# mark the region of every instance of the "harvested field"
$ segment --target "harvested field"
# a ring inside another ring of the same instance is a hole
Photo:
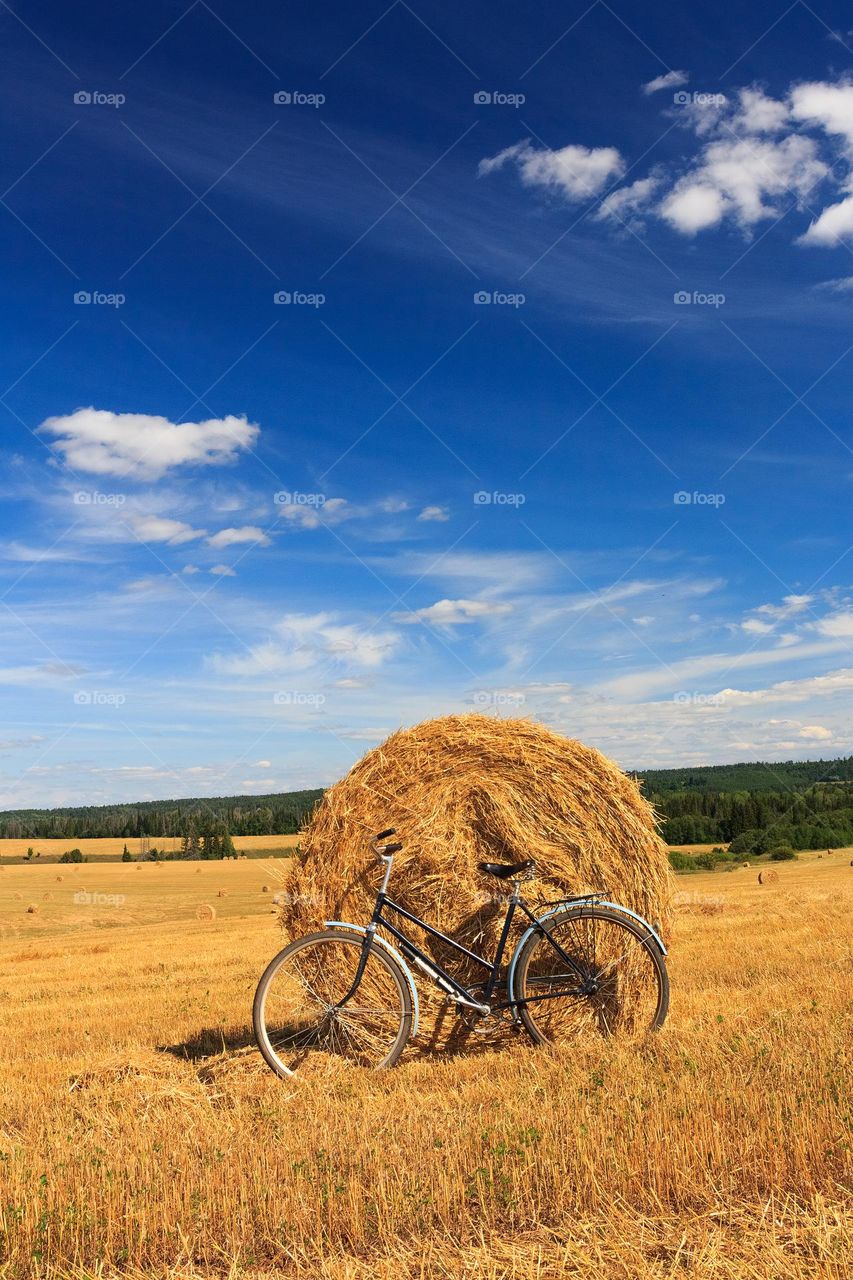
[[[36,837],[0,839],[0,864],[24,857],[30,847],[41,855],[38,861],[57,861],[65,851],[78,847],[89,861],[112,860],[121,857],[125,845],[134,859],[142,853],[143,842],[141,838],[124,837],[43,839]],[[251,855],[281,853],[290,853],[299,843],[300,835],[233,836],[233,842],[238,851]],[[176,837],[149,837],[149,844],[164,852],[178,852],[181,840]]]
[[[0,887],[0,989],[4,1277],[201,1277],[323,1277],[327,1280],[523,1280],[575,1276],[590,1280],[643,1280],[681,1275],[724,1280],[847,1280],[851,1257],[850,1161],[851,939],[853,880],[846,856],[787,864],[771,895],[748,873],[697,873],[679,880],[694,904],[674,918],[671,957],[673,1007],[664,1032],[639,1050],[595,1039],[561,1055],[536,1050],[522,1038],[499,1052],[487,1043],[426,1057],[416,1039],[393,1072],[377,1076],[343,1068],[335,1080],[283,1083],[269,1073],[250,1044],[250,999],[261,969],[282,941],[261,889],[271,876],[252,862],[134,869],[121,864],[80,868],[30,917],[13,894],[36,900],[56,880],[50,867],[8,867]],[[74,904],[77,879],[94,898],[127,895],[122,906]],[[215,924],[196,920],[194,911],[225,883]],[[721,907],[705,914],[703,897]]]

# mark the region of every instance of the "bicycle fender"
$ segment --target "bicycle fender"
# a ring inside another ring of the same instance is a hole
[[[399,965],[407,982],[412,1002],[413,1012],[412,1036],[417,1035],[419,1020],[419,1000],[417,988],[411,971],[402,955],[384,938],[375,933],[374,941],[388,952]],[[324,927],[331,929],[340,929],[355,932],[363,936],[367,934],[367,927],[343,921],[324,921]]]
[[[554,916],[559,914],[573,905],[569,900],[544,913],[539,919],[537,925],[531,925],[522,935],[516,947],[511,960],[508,973],[507,986],[511,999],[514,989],[514,978],[517,961],[524,946],[540,925]],[[667,956],[667,950],[659,935],[646,920],[631,910],[619,904],[604,900],[596,900],[595,906],[606,907],[631,917],[636,921],[644,926],[658,947],[662,956]]]

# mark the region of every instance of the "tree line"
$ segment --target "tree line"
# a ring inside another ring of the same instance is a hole
[[[833,782],[813,785],[801,791],[703,791],[693,790],[651,793],[643,789],[663,819],[662,834],[668,844],[731,844],[732,851],[760,853],[779,845],[788,845],[795,849],[807,849],[841,847],[853,844],[853,783]]]
[[[230,835],[294,834],[300,830],[324,792],[320,789],[252,797],[236,796],[205,799],[194,798],[101,806],[90,806],[45,810],[29,809],[0,812],[0,838],[47,838],[74,839],[108,837],[128,839],[147,836],[152,839],[183,836],[191,821],[200,834],[209,823],[223,822]]]

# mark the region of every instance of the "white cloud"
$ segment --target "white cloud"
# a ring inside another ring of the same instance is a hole
[[[698,163],[676,185],[661,207],[662,216],[679,231],[690,236],[729,217],[747,230],[759,221],[779,215],[778,197],[794,194],[801,201],[827,175],[828,167],[819,157],[816,143],[810,138],[792,134],[780,140],[726,137],[709,142],[703,149]]]
[[[457,590],[489,588],[503,593],[531,589],[554,577],[558,566],[554,558],[545,552],[509,551],[451,551],[438,557],[428,552],[412,552],[393,558],[376,558],[373,562],[381,571],[411,577],[437,578]]]
[[[795,85],[784,98],[773,98],[756,86],[743,87],[732,96],[691,94],[687,102],[669,108],[684,129],[696,135],[696,152],[681,165],[657,166],[649,174],[605,196],[595,218],[614,224],[645,214],[657,216],[678,232],[689,237],[729,221],[748,234],[760,222],[781,217],[793,195],[800,209],[826,179],[840,187],[843,198],[823,209],[799,240],[804,245],[837,245],[853,235],[853,81],[842,80],[837,83],[817,82]],[[587,148],[573,144],[561,149],[538,148],[528,138],[481,162],[479,172],[487,175],[511,163],[518,168],[523,185],[556,190],[570,201],[594,197],[626,169],[621,153],[613,147]],[[677,72],[656,78],[643,87],[647,96],[676,83],[684,73]]]
[[[134,533],[142,542],[164,542],[170,545],[180,545],[205,536],[208,530],[195,528],[184,522],[151,514],[130,516],[129,523]]]
[[[751,618],[744,621],[741,625],[743,630],[750,634],[766,634],[772,632],[773,628],[773,624],[756,618]]]
[[[834,293],[845,294],[853,292],[853,276],[848,276],[820,282],[814,286],[816,290]]]
[[[346,666],[369,669],[379,668],[396,651],[400,643],[400,634],[391,630],[379,630],[340,621],[339,616],[331,613],[288,614],[275,625],[273,637],[249,648],[243,653],[229,656],[217,655],[211,661],[216,671],[241,676],[291,676],[309,672],[321,663],[327,666],[330,659]]]
[[[536,148],[528,139],[507,148],[495,156],[481,161],[478,170],[480,176],[488,175],[512,162],[518,168],[522,183],[529,187],[540,187],[558,191],[568,201],[577,201],[596,197],[611,179],[619,177],[624,172],[625,164],[618,150],[612,147],[590,148],[580,145],[570,144],[560,149]]]
[[[186,564],[182,570],[182,574],[190,576],[196,574],[200,571],[198,567],[192,564]]]
[[[820,741],[830,739],[833,735],[832,730],[820,725],[805,725],[799,731],[799,736],[806,739]]]
[[[409,509],[406,500],[390,497],[357,505],[342,497],[319,500],[316,504],[302,503],[284,503],[279,506],[280,518],[300,529],[314,529],[324,526],[334,526],[345,521],[360,519],[375,519],[380,516],[397,515]]]
[[[828,82],[805,82],[794,87],[791,93],[791,113],[794,119],[808,125],[818,125],[828,134],[842,138],[853,153],[853,83],[843,81],[836,84]]]
[[[831,637],[848,638],[853,638],[853,610],[843,610],[830,615],[820,620],[816,628],[820,634]]]
[[[641,87],[642,93],[647,96],[662,90],[679,87],[687,83],[689,78],[688,73],[682,70],[672,70],[664,74],[660,75],[645,83]]]
[[[253,447],[260,429],[243,417],[230,416],[198,422],[174,423],[161,416],[136,413],[120,413],[88,407],[79,409],[71,414],[48,417],[38,429],[56,438],[55,447],[69,466],[78,471],[136,479],[158,479],[172,469],[183,466],[223,465],[235,461],[241,451]]]
[[[597,220],[610,220],[623,223],[633,215],[647,208],[661,181],[659,176],[653,175],[611,192],[601,203],[595,214]]]
[[[721,193],[709,184],[684,180],[664,201],[661,207],[662,216],[675,228],[685,234],[692,234],[719,224],[723,218],[725,210],[725,204]]]
[[[26,563],[85,561],[89,558],[71,547],[35,547],[16,541],[10,541],[0,545],[0,559],[11,562]]]
[[[512,606],[505,603],[462,599],[456,600],[443,599],[432,605],[416,611],[395,613],[395,620],[406,624],[429,623],[439,626],[446,626],[472,623],[488,617],[504,615],[512,611]]]
[[[788,647],[779,647],[768,649],[752,649],[740,654],[719,653],[703,655],[674,662],[661,663],[624,675],[615,677],[599,686],[600,690],[614,697],[639,698],[663,690],[679,690],[695,688],[690,682],[700,681],[717,673],[729,673],[791,661],[795,658],[813,658],[836,652],[843,646],[835,639],[827,639]]]
[[[272,767],[271,761],[264,759],[260,759],[262,760],[255,761],[253,767],[263,769],[268,769]]]
[[[768,97],[760,89],[746,88],[739,91],[738,98],[739,106],[731,120],[731,127],[734,131],[752,134],[775,133],[784,128],[789,121],[790,111],[788,104],[782,101]]]
[[[756,612],[770,616],[777,620],[786,619],[804,612],[814,600],[814,596],[810,594],[790,594],[784,597],[781,605],[765,604],[757,608]]]
[[[441,522],[449,521],[449,514],[446,507],[437,505],[430,505],[423,508],[417,517],[418,521],[431,522],[429,521]]]
[[[834,247],[842,244],[853,237],[853,196],[849,196],[843,200],[824,209],[799,239],[799,243],[807,246]]]
[[[223,577],[226,576],[236,576],[235,570],[230,566],[223,564],[219,564],[210,568],[209,572],[211,575]]]
[[[271,540],[258,525],[226,528],[209,537],[207,541],[209,546],[218,549],[242,543],[254,543],[261,546],[269,546]]]

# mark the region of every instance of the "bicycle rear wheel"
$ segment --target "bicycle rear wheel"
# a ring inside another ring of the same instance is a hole
[[[329,1068],[342,1059],[375,1070],[393,1065],[400,1057],[411,1031],[412,1007],[407,979],[394,957],[374,942],[370,946],[363,975],[353,996],[341,1005],[355,978],[364,943],[363,935],[330,930],[307,935],[290,944],[271,961],[258,984],[253,1007],[253,1024],[258,1047],[269,1066],[281,1077]]]
[[[549,919],[524,943],[514,968],[512,998],[518,1002],[520,1019],[535,1043],[563,1043],[585,1033],[638,1035],[659,1028],[666,1018],[669,1002],[669,982],[662,953],[648,928],[617,911],[593,905],[570,906]]]

